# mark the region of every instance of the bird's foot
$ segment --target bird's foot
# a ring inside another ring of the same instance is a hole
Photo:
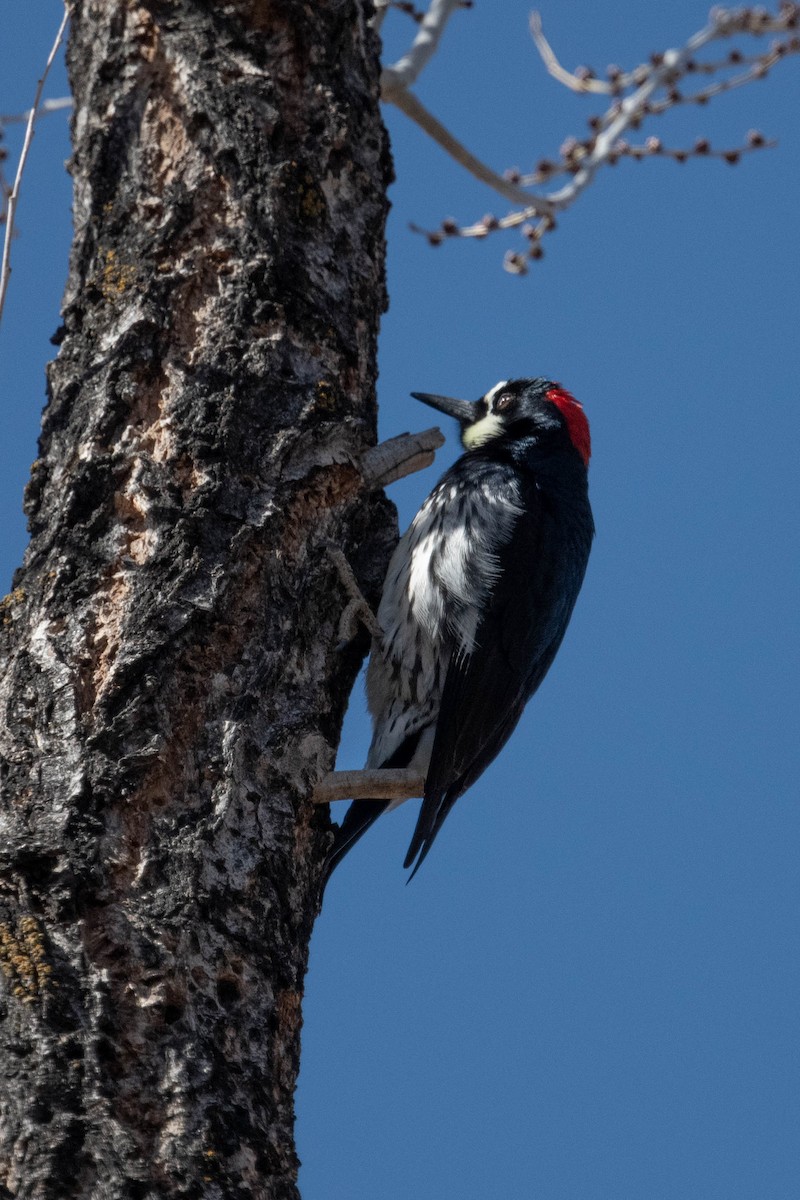
[[[311,798],[313,803],[320,804],[342,799],[373,799],[377,801],[393,801],[397,803],[422,796],[424,792],[425,776],[413,768],[379,768],[351,771],[331,772],[316,785]]]
[[[329,542],[327,552],[338,573],[341,583],[350,599],[340,617],[338,632],[341,647],[346,645],[356,637],[358,621],[364,625],[376,642],[381,646],[383,639],[383,632],[369,604],[363,595],[348,560],[339,548]]]

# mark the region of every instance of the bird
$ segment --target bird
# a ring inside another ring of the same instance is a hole
[[[591,445],[589,425],[582,405],[561,384],[539,377],[500,381],[475,402],[418,391],[410,395],[458,421],[464,452],[437,483],[399,542],[390,561],[377,614],[380,634],[373,638],[365,688],[374,728],[366,769],[408,767],[425,777],[424,796],[404,865],[418,871],[456,800],[477,780],[502,749],[550,667],[562,641],[585,575],[595,528],[587,491]],[[402,801],[353,800],[337,832],[327,861],[327,876],[380,815]]]

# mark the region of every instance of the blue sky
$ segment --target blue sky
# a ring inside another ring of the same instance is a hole
[[[431,415],[407,397],[412,389],[476,397],[502,377],[543,374],[560,380],[584,402],[593,427],[591,490],[598,532],[585,585],[560,656],[504,754],[456,806],[422,871],[407,889],[401,864],[416,814],[413,802],[378,823],[334,876],[314,937],[305,1003],[303,1063],[297,1102],[303,1200],[641,1200],[796,1200],[798,1172],[798,848],[798,419],[800,58],[704,109],[682,108],[647,130],[678,146],[704,135],[726,148],[757,127],[780,143],[732,168],[716,161],[623,163],[603,175],[548,239],[545,259],[523,280],[500,269],[513,235],[431,249],[407,227],[505,212],[505,203],[465,176],[396,111],[387,111],[398,178],[391,191],[389,311],[382,330],[380,391],[382,435],[428,426]],[[527,35],[528,3],[482,1],[456,16],[418,91],[424,101],[495,168],[530,165],[582,130],[598,104],[564,91],[544,73]],[[66,121],[53,116],[39,126],[20,210],[12,284],[0,339],[5,417],[1,475],[4,586],[26,543],[19,496],[34,456],[49,336],[56,327],[69,239]],[[544,8],[545,30],[566,65],[631,65],[700,29],[707,15],[702,4],[584,3]],[[3,112],[27,107],[58,20],[59,4],[6,14],[0,60]],[[458,448],[451,430],[436,467],[391,489],[405,525]],[[357,689],[342,745],[340,765],[360,766],[370,735]],[[396,15],[386,27],[393,54],[404,46],[412,27]],[[56,72],[47,94],[62,94],[64,78]]]

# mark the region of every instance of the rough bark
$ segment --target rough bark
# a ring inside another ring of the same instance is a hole
[[[2,603],[0,922],[1,1007],[0,1194],[26,1198],[297,1197],[293,1117],[303,980],[330,822],[308,793],[333,760],[343,712],[365,642],[337,653],[342,588],[323,548],[329,538],[345,551],[368,595],[376,593],[394,537],[394,514],[380,493],[367,491],[355,463],[375,436],[375,341],[384,298],[383,238],[389,159],[378,109],[378,64],[366,0],[81,0],[73,20],[68,59],[74,93],[75,242],[41,442],[26,500],[33,540],[12,592]]]

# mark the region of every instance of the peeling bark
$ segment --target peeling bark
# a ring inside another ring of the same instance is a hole
[[[303,980],[330,822],[308,793],[333,763],[344,708],[367,640],[337,653],[339,615],[346,598],[324,546],[341,546],[368,598],[375,599],[395,536],[393,509],[363,478],[357,463],[375,438],[375,342],[384,297],[383,236],[390,161],[378,110],[378,53],[364,0],[233,0],[81,0],[74,15],[67,61],[74,89],[75,239],[40,448],[26,496],[32,539],[13,591],[0,605],[0,819],[0,1017],[0,1194],[33,1199],[201,1197],[296,1199],[293,1123]]]

